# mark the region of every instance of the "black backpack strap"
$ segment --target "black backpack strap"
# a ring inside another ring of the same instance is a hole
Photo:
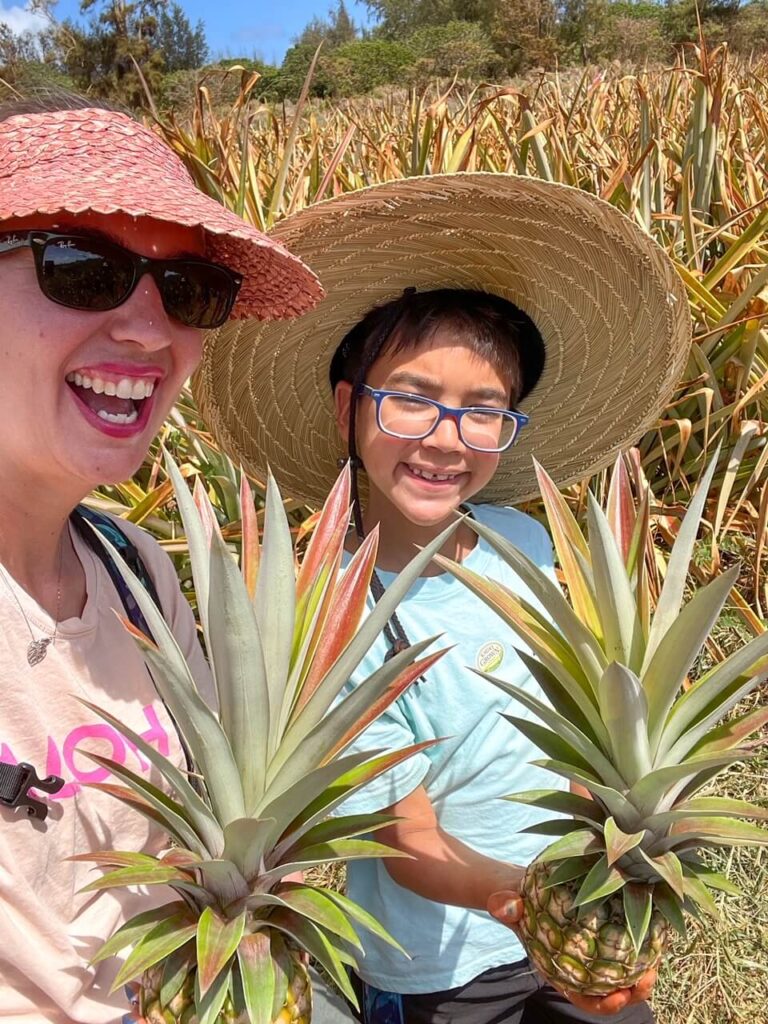
[[[120,597],[130,622],[147,636],[154,640],[145,618],[112,557],[95,532],[106,538],[117,550],[128,566],[137,577],[162,614],[162,606],[154,583],[135,545],[110,517],[83,505],[78,505],[69,520],[85,543],[104,565]]]
[[[104,536],[116,549],[150,596],[162,615],[163,610],[154,582],[136,547],[110,516],[96,511],[84,505],[78,505],[70,519],[78,534],[103,563],[120,597],[130,622],[152,640],[154,638],[143,614],[107,548],[100,541],[98,535]],[[184,756],[191,784],[197,788],[191,754],[171,712],[158,689],[148,665],[147,670],[158,694],[177,733]]]

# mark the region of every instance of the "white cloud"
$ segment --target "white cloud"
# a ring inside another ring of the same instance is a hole
[[[14,34],[21,34],[28,31],[35,33],[39,32],[46,28],[48,23],[46,18],[22,6],[13,6],[7,7],[0,1],[0,23],[7,24]]]

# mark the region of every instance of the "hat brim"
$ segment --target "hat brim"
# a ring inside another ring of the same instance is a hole
[[[226,450],[258,476],[270,467],[285,492],[314,506],[323,501],[337,473],[338,459],[346,450],[337,433],[328,373],[331,359],[342,338],[370,307],[400,295],[405,287],[479,289],[505,297],[529,313],[544,338],[548,357],[541,380],[521,406],[531,420],[513,447],[502,455],[495,477],[478,497],[480,501],[515,504],[537,494],[533,455],[561,485],[587,477],[606,465],[656,421],[685,369],[691,341],[690,315],[683,285],[665,252],[632,221],[610,205],[581,190],[530,178],[478,172],[392,181],[315,205],[280,223],[273,235],[314,268],[327,295],[313,310],[291,324],[230,323],[208,337],[203,362],[193,385],[203,416]]]
[[[0,124],[0,221],[66,213],[75,216],[88,211],[109,216],[118,212],[134,217],[200,228],[205,232],[207,257],[238,272],[244,279],[232,312],[232,318],[281,319],[297,316],[312,308],[324,293],[314,273],[276,239],[259,231],[200,190],[195,185],[178,156],[151,131],[122,113],[90,108],[11,117]]]

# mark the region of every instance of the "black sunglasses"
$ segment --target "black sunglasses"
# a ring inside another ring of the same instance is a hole
[[[0,255],[28,246],[33,253],[39,287],[47,298],[67,308],[94,311],[107,311],[117,307],[127,300],[144,274],[150,274],[158,287],[166,314],[187,326],[205,329],[218,328],[228,319],[243,278],[226,267],[195,257],[155,259],[142,256],[96,235],[53,233],[33,230],[0,235]]]

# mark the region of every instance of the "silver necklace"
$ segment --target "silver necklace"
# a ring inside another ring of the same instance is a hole
[[[34,667],[44,660],[49,646],[55,644],[59,621],[64,543],[62,539],[60,545],[57,589],[57,596],[56,613],[53,636],[35,637],[32,627],[13,586],[3,566],[0,564],[0,571],[7,587],[13,597],[26,624],[31,638],[27,648],[27,660],[30,667]]]

